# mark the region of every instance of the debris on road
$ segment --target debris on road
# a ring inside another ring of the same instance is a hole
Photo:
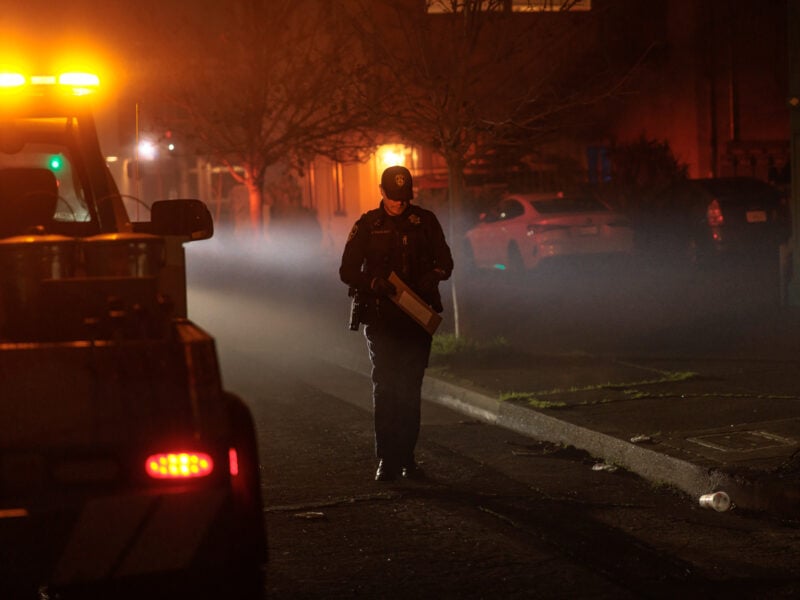
[[[602,471],[613,472],[619,468],[615,465],[603,462],[593,464],[592,471]]]
[[[325,519],[325,515],[323,512],[315,511],[310,511],[306,512],[296,513],[292,516],[295,518],[309,520],[318,520]]]
[[[718,512],[724,512],[730,509],[731,505],[731,500],[727,493],[721,491],[702,495],[699,500],[700,507],[711,508]]]

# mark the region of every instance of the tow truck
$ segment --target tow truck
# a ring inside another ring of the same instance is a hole
[[[224,390],[213,338],[187,317],[184,243],[211,238],[213,222],[205,204],[192,198],[152,202],[149,222],[132,222],[99,145],[91,99],[100,82],[97,76],[77,71],[39,74],[0,72],[0,598],[143,597],[259,597],[266,550],[257,441],[252,415],[243,400]]]

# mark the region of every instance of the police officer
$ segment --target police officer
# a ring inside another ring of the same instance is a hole
[[[421,387],[431,348],[431,335],[391,300],[398,290],[388,280],[392,271],[437,312],[443,311],[437,283],[450,277],[453,267],[453,259],[440,224],[433,212],[409,203],[413,197],[411,173],[404,166],[392,166],[382,173],[380,188],[382,199],[379,207],[364,213],[352,228],[344,249],[339,275],[355,295],[354,304],[359,310],[358,321],[363,322],[372,369],[375,447],[378,464],[375,480],[389,481],[398,477],[419,478],[424,475],[413,458],[420,427]]]

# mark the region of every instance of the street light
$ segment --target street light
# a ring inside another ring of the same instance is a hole
[[[155,159],[157,154],[157,148],[155,144],[148,140],[141,140],[138,145],[138,157],[142,160],[146,160],[150,161]]]

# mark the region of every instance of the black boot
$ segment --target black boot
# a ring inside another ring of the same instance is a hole
[[[385,460],[381,459],[378,465],[375,477],[375,481],[382,482],[391,481],[395,479],[398,473],[398,469],[393,465],[392,465]]]
[[[412,460],[406,464],[402,467],[401,473],[402,477],[407,479],[414,480],[420,480],[425,478],[425,473],[417,463],[413,460]]]

